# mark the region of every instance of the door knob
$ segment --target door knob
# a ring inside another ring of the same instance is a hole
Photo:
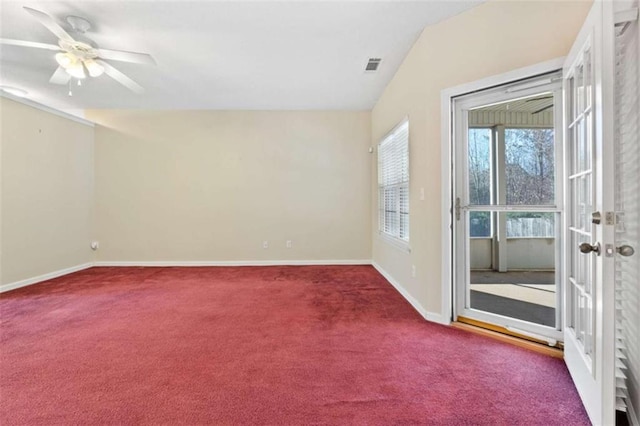
[[[616,252],[625,257],[632,256],[635,252],[634,248],[631,246],[627,245],[623,245],[621,246],[616,248]]]
[[[590,244],[586,242],[581,244],[580,243],[579,248],[580,252],[587,254],[593,252],[594,252],[599,255],[601,250],[601,248],[600,243]]]

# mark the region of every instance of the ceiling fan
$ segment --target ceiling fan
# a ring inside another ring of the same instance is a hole
[[[92,41],[85,37],[84,33],[91,28],[91,23],[86,19],[75,16],[68,16],[66,20],[74,34],[74,38],[64,29],[48,14],[25,6],[24,9],[55,35],[58,39],[58,45],[44,43],[0,38],[0,44],[44,49],[56,51],[55,58],[59,66],[50,78],[51,83],[65,85],[73,78],[81,80],[87,77],[98,77],[104,73],[137,94],[144,92],[143,87],[105,61],[109,60],[133,63],[155,65],[155,61],[150,54],[98,48]]]

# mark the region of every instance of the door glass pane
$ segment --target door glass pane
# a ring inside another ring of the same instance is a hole
[[[584,164],[583,170],[590,170],[592,166],[592,162],[593,126],[592,119],[593,121],[593,115],[592,111],[586,111],[584,117],[584,141],[585,139],[584,148]]]
[[[584,71],[582,63],[576,67],[575,72],[575,99],[576,113],[576,117],[583,111],[584,105],[584,94],[583,77]]]
[[[469,205],[491,205],[491,182],[492,178],[491,145],[491,129],[487,128],[471,128],[468,132],[468,164],[469,186]]]
[[[483,211],[475,212],[475,217],[494,218],[496,233],[469,238],[470,264],[470,289],[469,308],[551,327],[556,327],[556,300],[555,257],[557,240],[554,213],[524,212],[515,212],[503,213]],[[472,231],[474,217],[470,216]]]
[[[469,233],[470,237],[475,238],[488,238],[492,237],[492,233],[493,217],[491,212],[483,211],[474,211],[469,213]]]
[[[567,81],[568,93],[565,99],[567,103],[566,107],[568,112],[571,119],[575,118],[576,114],[575,95],[575,79],[572,75]]]
[[[554,168],[555,156],[554,129],[545,128],[506,128],[505,133],[506,187],[506,202],[510,205],[553,205],[555,201],[555,172]]]
[[[576,143],[577,151],[576,153],[577,161],[575,173],[579,173],[587,169],[587,141],[585,138],[586,133],[585,122],[583,118],[576,122]]]
[[[592,102],[592,69],[591,52],[589,49],[584,52],[584,107],[585,109],[590,107]]]

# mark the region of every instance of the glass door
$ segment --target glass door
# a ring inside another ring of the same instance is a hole
[[[561,234],[562,164],[561,132],[556,127],[561,124],[561,76],[555,73],[455,99],[454,111],[456,150],[456,220],[455,224],[456,246],[456,317],[496,325],[514,333],[545,340],[552,345],[561,340],[562,318],[560,306],[562,293],[560,272]]]

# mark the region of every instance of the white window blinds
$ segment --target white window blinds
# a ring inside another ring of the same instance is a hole
[[[636,249],[636,253],[628,257],[615,255],[616,318],[616,409],[628,412],[631,425],[640,423],[640,257],[638,252],[640,248],[640,99],[640,30],[637,20],[617,27],[616,48],[615,126],[616,168],[616,211],[617,215],[616,236],[616,246],[630,245]]]
[[[379,143],[378,148],[379,232],[405,242],[409,242],[409,143],[408,139],[409,129],[409,121],[403,121]]]

